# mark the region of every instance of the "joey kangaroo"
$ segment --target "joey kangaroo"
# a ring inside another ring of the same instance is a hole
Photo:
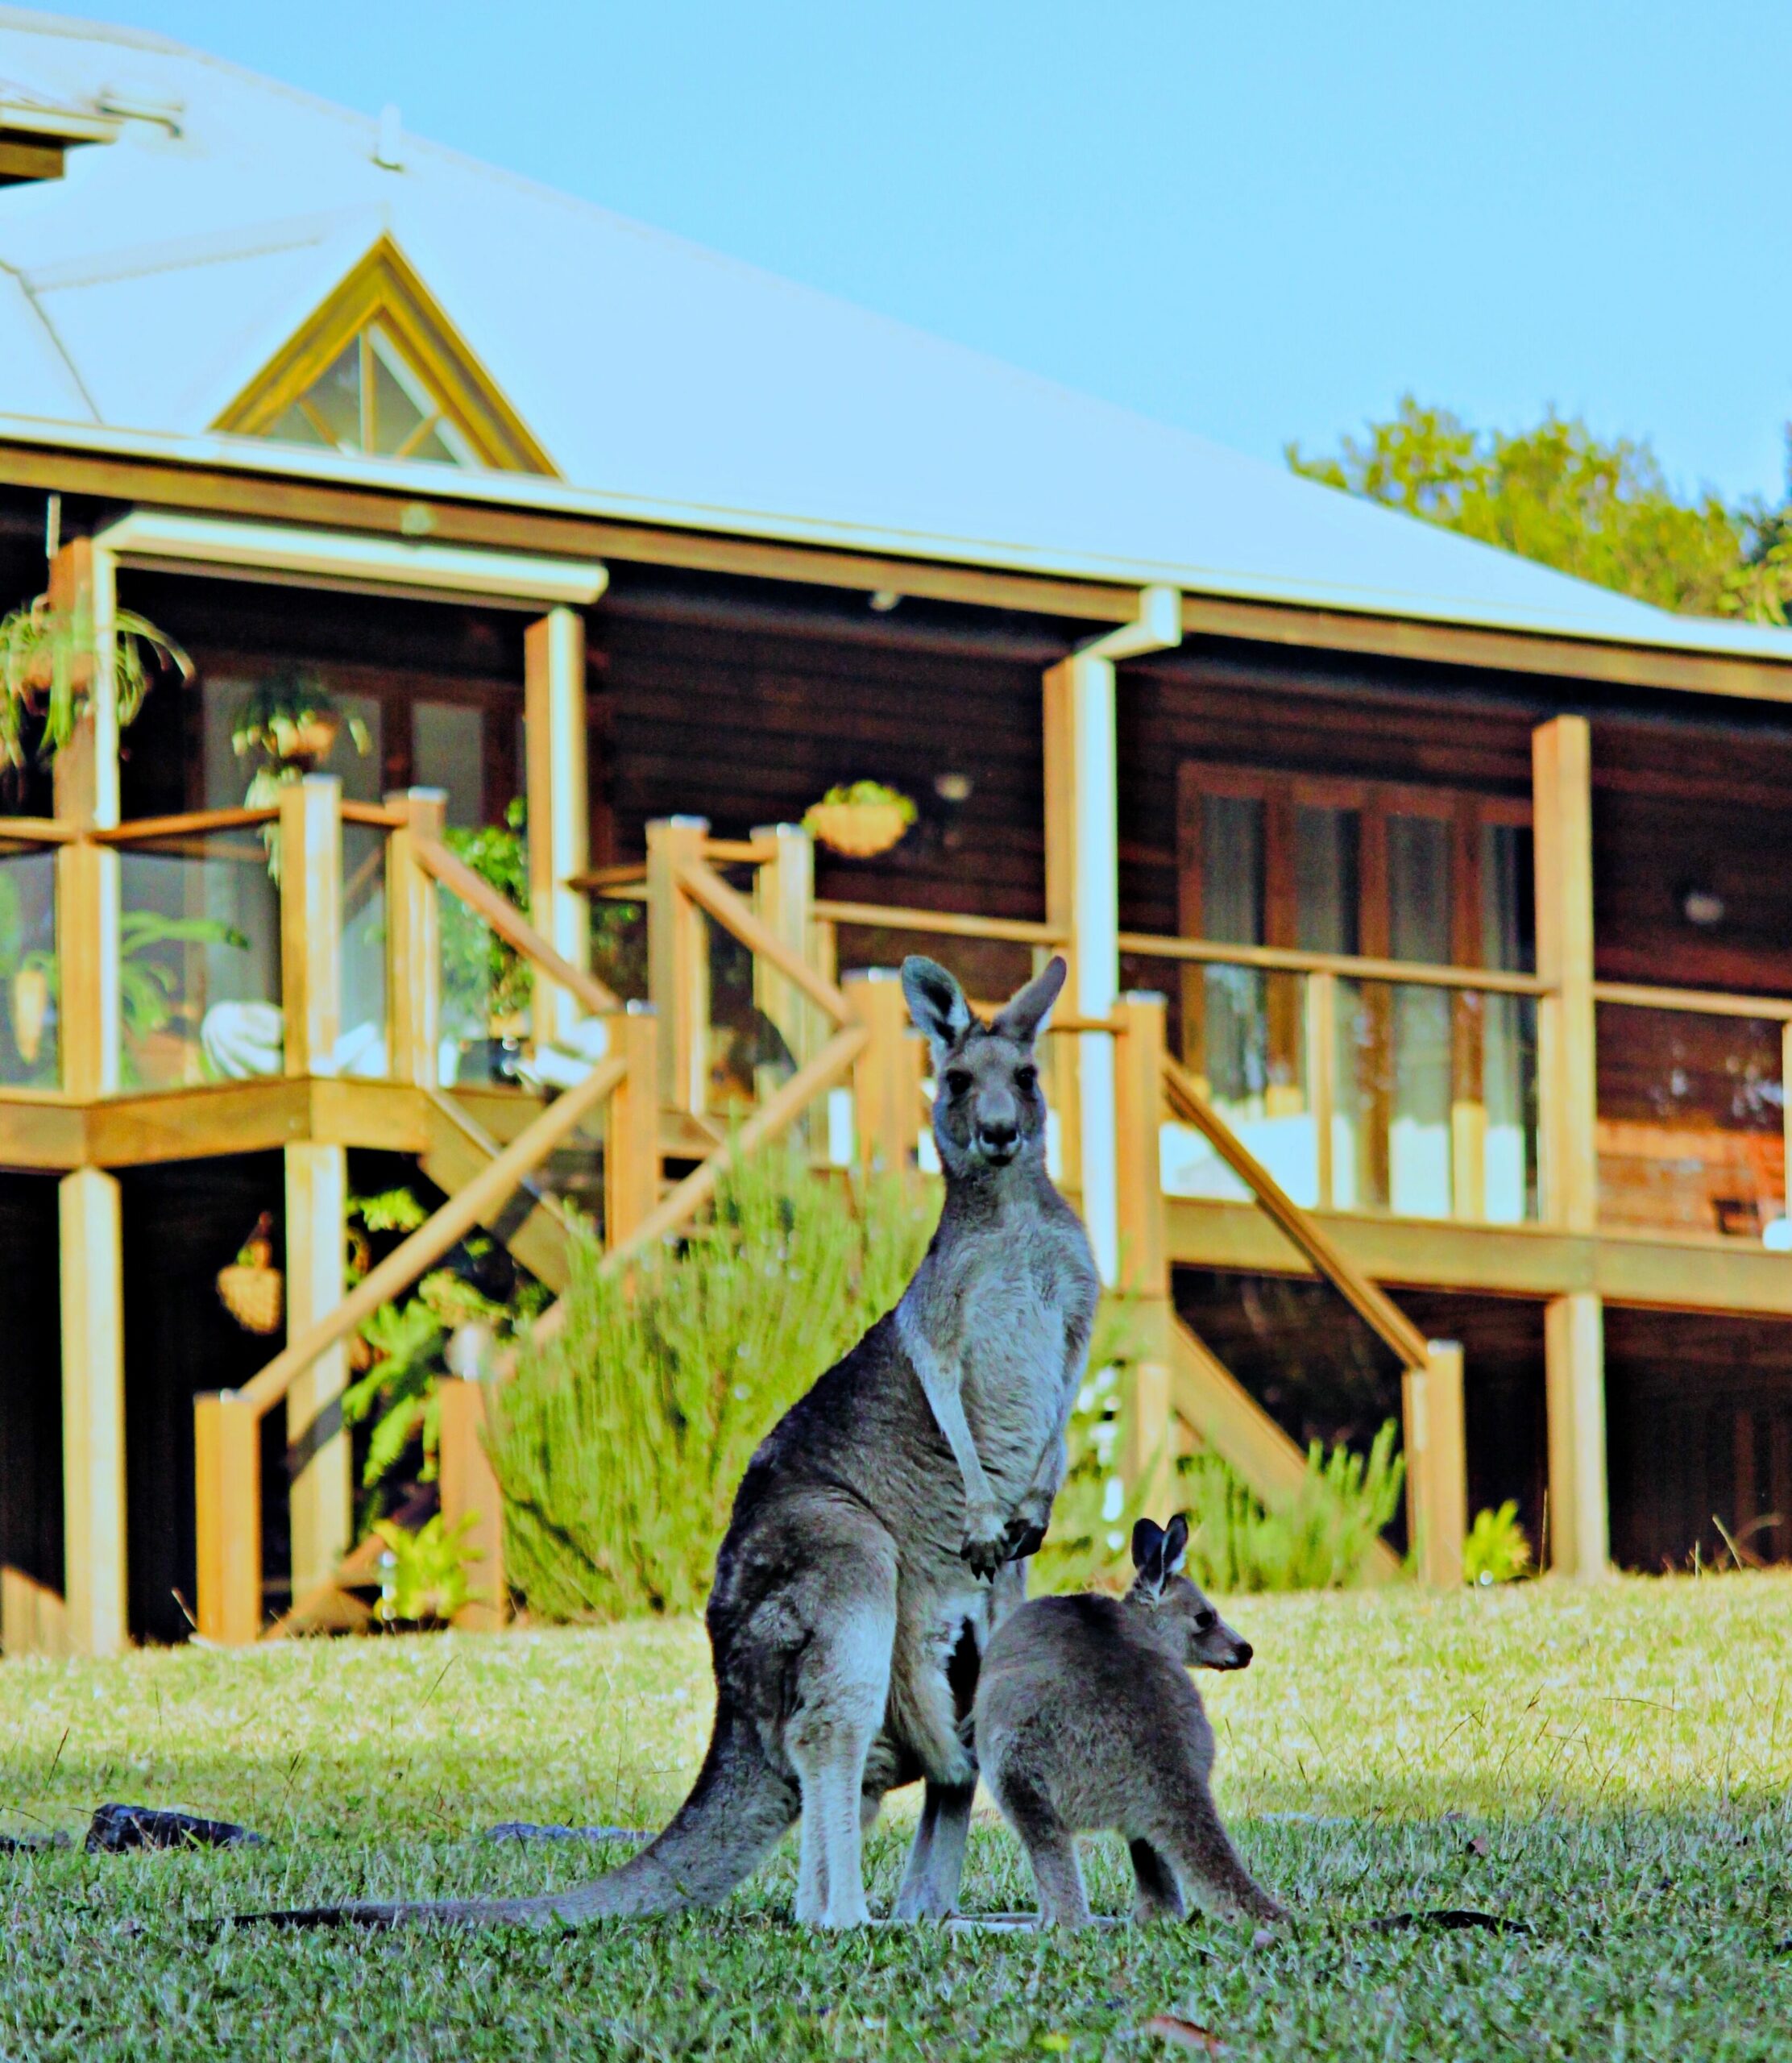
[[[897,1903],[897,1918],[944,1916],[955,1901],[977,1770],[960,1728],[969,1673],[1003,1607],[1024,1596],[1024,1571],[1007,1567],[1039,1546],[1065,1467],[1064,1430],[1086,1357],[1099,1285],[1085,1233],[1045,1172],[1045,1110],[1032,1048],[1067,971],[1056,958],[986,1024],[974,1015],[952,975],[928,959],[911,958],[902,972],[911,1013],[931,1043],[936,1084],[932,1126],[947,1187],[941,1218],[925,1258],[898,1303],[782,1418],[754,1454],[737,1493],[706,1613],[717,1691],[714,1731],[695,1787],[666,1830],[636,1858],[608,1874],[564,1892],[529,1899],[360,1905],[259,1916],[292,1924],[587,1920],[717,1903],[800,1820],[799,1920],[837,1927],[866,1921],[860,1839],[888,1788],[924,1777],[927,1799]]]
[[[1218,1817],[1209,1787],[1215,1739],[1187,1669],[1247,1667],[1252,1648],[1222,1621],[1197,1586],[1180,1575],[1188,1531],[1180,1514],[1164,1530],[1141,1517],[1132,1535],[1136,1577],[1123,1600],[1087,1594],[1037,1600],[1014,1609],[993,1638],[985,1657],[975,1703],[976,1741],[984,1778],[1029,1852],[1043,1924],[1081,1928],[1092,1920],[1073,1841],[1079,1833],[1114,1829],[1127,1837],[1137,1883],[1135,1917],[1141,1921],[1184,1916],[1185,1891],[1196,1891],[1226,1913],[1274,1920],[1288,1916],[1248,1874]]]

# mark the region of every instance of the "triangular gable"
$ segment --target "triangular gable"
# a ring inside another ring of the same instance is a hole
[[[383,235],[217,420],[219,430],[344,451],[550,475],[557,470],[436,303],[390,235]]]

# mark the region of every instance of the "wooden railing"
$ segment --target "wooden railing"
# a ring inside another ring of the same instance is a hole
[[[1276,1227],[1396,1357],[1402,1368],[1410,1536],[1422,1579],[1439,1588],[1459,1583],[1466,1524],[1462,1352],[1457,1343],[1428,1340],[1378,1285],[1357,1268],[1313,1217],[1294,1202],[1214,1110],[1188,1069],[1165,1052],[1162,1065],[1167,1100],[1173,1114],[1198,1128]]]
[[[355,824],[381,832],[384,845],[355,871],[367,879],[384,870],[388,1078],[435,1094],[441,1036],[438,897],[451,895],[560,993],[610,1028],[608,1054],[502,1148],[419,1229],[239,1390],[197,1401],[200,1629],[221,1641],[253,1638],[260,1630],[259,1427],[279,1402],[304,1412],[305,1374],[507,1200],[582,1123],[606,1112],[604,1268],[620,1271],[701,1212],[736,1156],[786,1132],[838,1085],[850,1081],[854,1156],[866,1168],[911,1168],[924,1115],[923,1053],[891,970],[837,978],[836,934],[842,924],[1027,948],[1036,963],[1067,940],[1050,924],[814,897],[809,841],[789,825],[720,841],[696,818],[655,823],[645,863],[595,870],[575,886],[646,905],[650,965],[649,1002],[629,1004],[468,867],[446,844],[441,799],[418,791],[375,805],[343,803],[333,782],[305,781],[269,807],[193,812],[86,830],[55,820],[0,819],[0,842],[55,849],[67,1101],[117,1090],[117,944],[106,947],[119,853],[138,848],[204,857],[233,832],[276,831],[286,1072],[328,1072],[339,1019],[343,900],[341,827]],[[1462,1525],[1460,1354],[1427,1341],[1242,1143],[1195,1072],[1163,1052],[1163,1003],[1135,996],[1104,1019],[1060,1016],[1055,1031],[1112,1034],[1118,1072],[1122,1293],[1171,1343],[1158,1359],[1176,1361],[1156,1152],[1160,1115],[1193,1127],[1297,1251],[1371,1326],[1404,1368],[1415,1543],[1432,1573],[1449,1569]],[[1527,974],[1122,933],[1121,951],[1197,969],[1223,965],[1303,980],[1307,1106],[1318,1138],[1318,1207],[1334,1201],[1329,1172],[1340,982],[1442,990],[1469,1010],[1477,995],[1549,999],[1549,984]],[[729,1137],[709,1106],[707,937],[713,925],[752,956],[755,998],[785,1038],[794,1065],[786,1080],[762,1074]],[[1765,1020],[1783,1026],[1792,1069],[1792,1003],[1636,984],[1595,983],[1598,1004]],[[483,1465],[471,1403],[456,1392],[454,1476],[463,1505]],[[1147,1467],[1159,1418],[1147,1354],[1132,1413],[1129,1467]],[[1061,1118],[1074,1107],[1077,1040],[1053,1040],[1049,1091]],[[1232,1429],[1243,1453],[1267,1438],[1242,1401]],[[697,1163],[666,1189],[662,1154]],[[558,1304],[537,1322],[545,1339],[564,1321]],[[722,872],[749,867],[755,879],[745,893]],[[259,837],[238,858],[266,859]]]
[[[397,811],[387,821],[405,841],[395,868],[412,868],[460,899],[542,976],[562,986],[612,1028],[613,1051],[560,1096],[334,1305],[237,1390],[199,1397],[194,1404],[199,1633],[225,1645],[254,1641],[262,1632],[260,1423],[313,1365],[490,1218],[566,1138],[608,1104],[604,1272],[618,1273],[696,1216],[736,1160],[784,1133],[811,1104],[854,1067],[872,1037],[846,996],[792,953],[699,856],[680,863],[678,888],[796,986],[836,1027],[832,1036],[728,1138],[662,1197],[658,1128],[662,1059],[657,1017],[651,1009],[624,1008],[605,984],[567,959],[441,842],[438,824]],[[479,1449],[479,1411],[459,1409],[459,1398],[443,1421],[442,1480],[466,1508],[472,1484],[483,1484],[483,1582],[502,1587],[497,1491]],[[396,927],[414,957],[430,928],[413,908]],[[533,1337],[545,1341],[565,1322],[562,1301],[534,1321]],[[297,1599],[289,1624],[316,1618],[322,1596]],[[398,878],[390,884],[396,907],[415,906],[410,884]]]
[[[1300,1082],[1271,1089],[1267,1101],[1282,1096],[1313,1124],[1315,1207],[1355,1206],[1355,1197],[1340,1183],[1335,1151],[1340,1062],[1339,984],[1359,985],[1368,1042],[1363,1060],[1368,1185],[1377,1202],[1392,1202],[1388,1133],[1394,1039],[1392,991],[1412,988],[1445,991],[1451,997],[1450,1038],[1450,1198],[1441,1214],[1478,1222],[1490,1216],[1487,1164],[1487,1119],[1482,1077],[1487,998],[1545,998],[1553,992],[1541,978],[1523,973],[1122,932],[1118,942],[1122,954],[1179,964],[1185,969],[1182,996],[1186,1052],[1191,1026],[1204,1022],[1203,970],[1214,967],[1259,972],[1287,990],[1264,999],[1271,1044],[1284,1049],[1271,1056],[1291,1069],[1294,1046],[1305,1043],[1305,1066]],[[1526,1152],[1534,1167],[1537,1141],[1530,1139]]]

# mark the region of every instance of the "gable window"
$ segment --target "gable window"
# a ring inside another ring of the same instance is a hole
[[[379,322],[371,322],[347,344],[321,375],[260,434],[279,441],[322,446],[340,450],[467,465],[478,463],[463,434]]]
[[[551,474],[554,467],[389,237],[382,238],[218,419],[217,429],[340,453],[503,470]]]

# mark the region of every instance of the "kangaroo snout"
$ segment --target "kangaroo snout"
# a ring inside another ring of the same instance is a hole
[[[980,1119],[977,1131],[977,1145],[982,1158],[999,1164],[1011,1160],[1017,1151],[1020,1138],[1018,1125],[1010,1118],[999,1118]]]

